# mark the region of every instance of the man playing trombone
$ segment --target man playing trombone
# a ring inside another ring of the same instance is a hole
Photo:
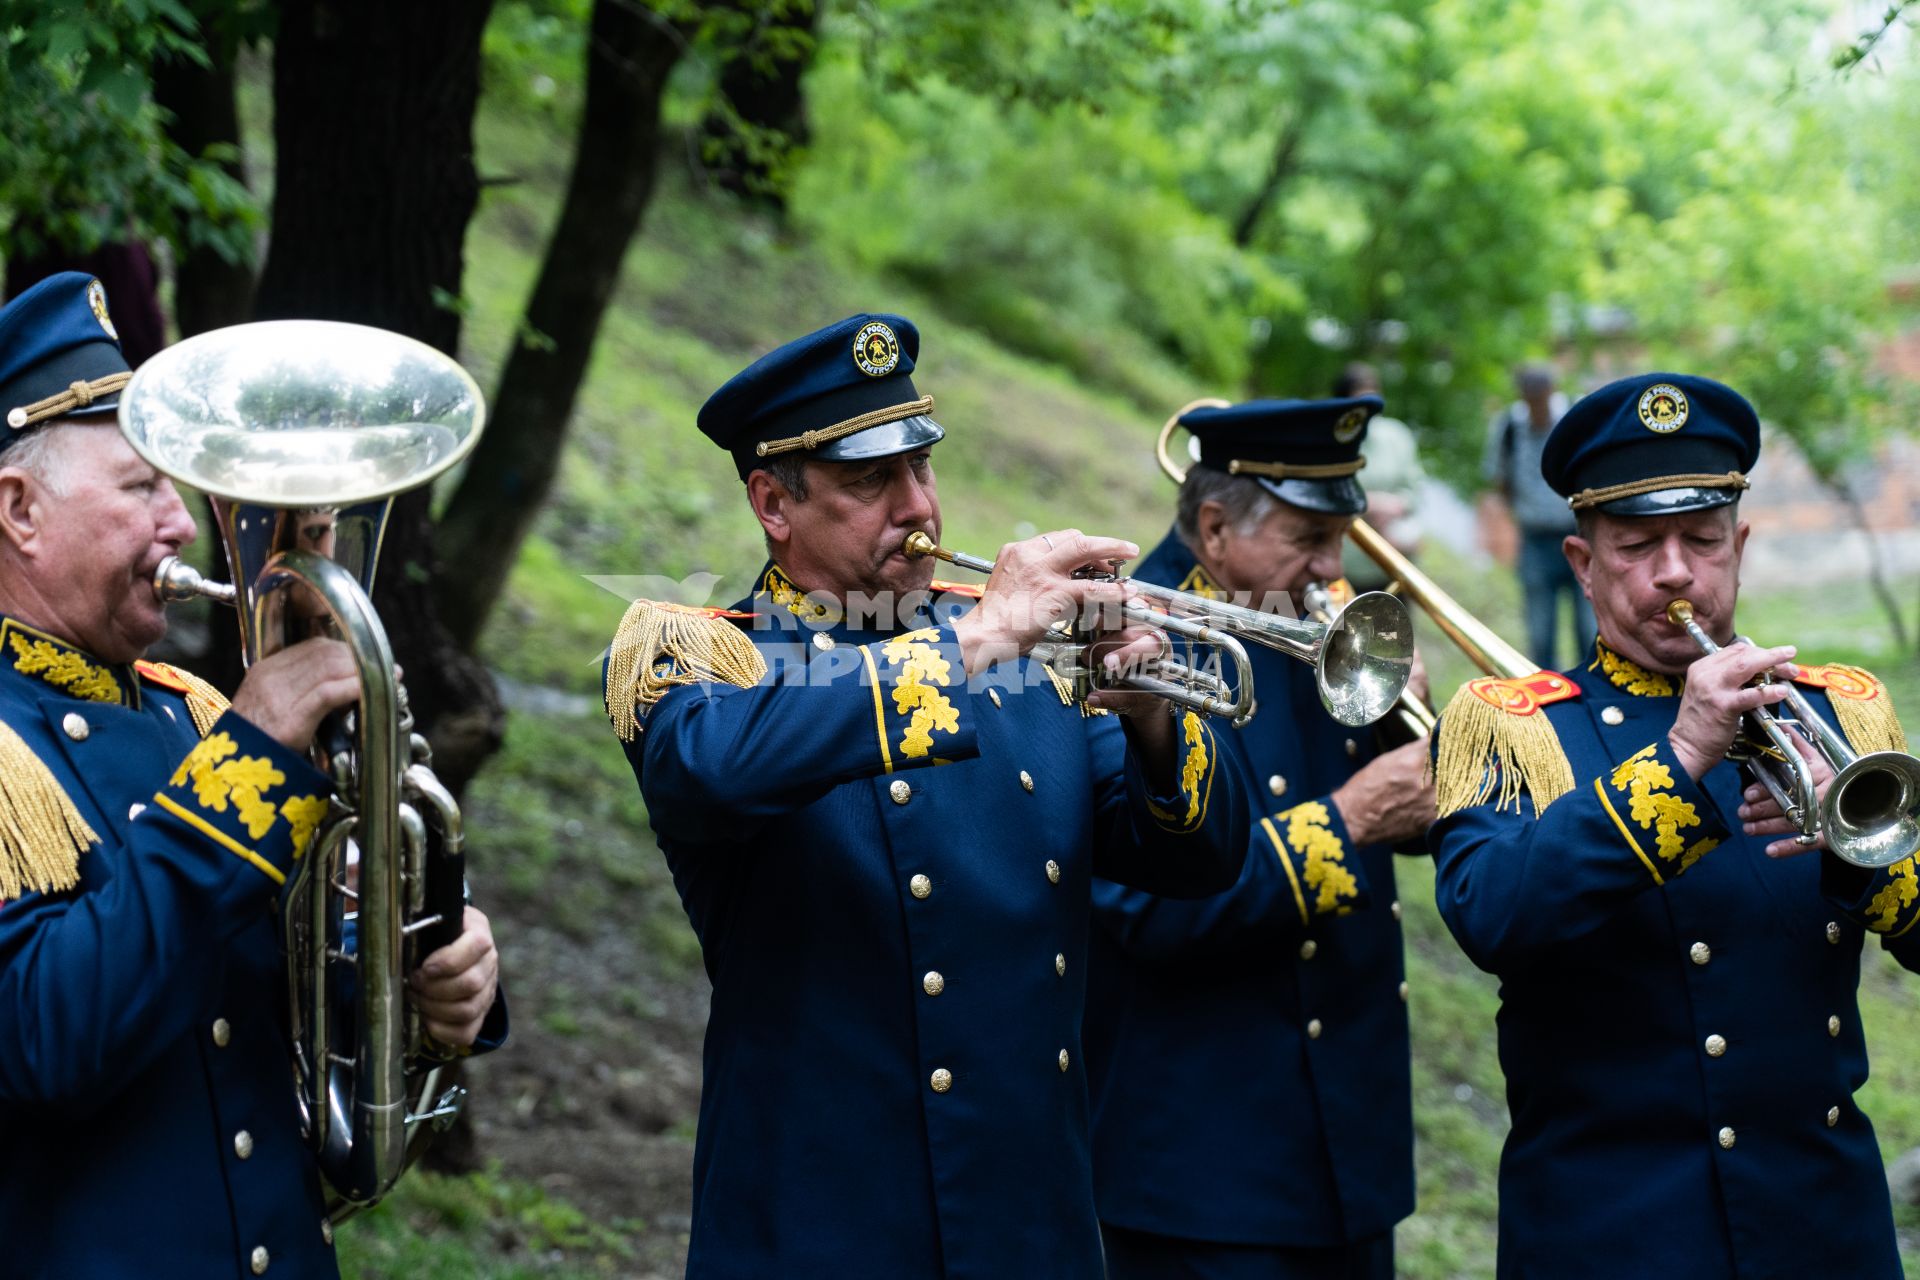
[[[1075,571],[1138,554],[1132,544],[1062,530],[1003,547],[984,592],[930,594],[933,561],[904,554],[909,534],[939,535],[941,515],[930,451],[945,433],[910,378],[920,353],[918,330],[899,315],[856,315],[777,349],[722,386],[700,411],[699,428],[731,455],[771,554],[749,595],[729,612],[638,601],[624,619],[607,663],[607,702],[714,983],[694,1175],[689,1276],[1013,1277],[1096,1280],[1103,1271],[1091,1195],[1080,1027],[1092,873],[1172,893],[1209,893],[1233,882],[1245,844],[1246,802],[1209,726],[1141,694],[1095,694],[1138,715],[1088,718],[1026,654],[1054,623],[1094,605],[1118,606],[1128,589]],[[1116,630],[1116,653],[1158,650],[1159,632]]]
[[[1618,380],[1575,404],[1546,443],[1541,472],[1579,519],[1564,551],[1598,618],[1597,648],[1567,673],[1471,681],[1444,712],[1436,736],[1440,819],[1432,833],[1441,912],[1470,958],[1501,978],[1500,1049],[1513,1121],[1500,1168],[1500,1277],[1828,1276],[1865,1280],[1902,1274],[1873,1126],[1853,1098],[1868,1072],[1856,993],[1863,940],[1874,934],[1905,966],[1920,969],[1920,901],[1911,857],[1869,872],[1822,848],[1833,829],[1815,796],[1786,794],[1807,816],[1798,824],[1731,755],[1780,754],[1753,722],[1798,690],[1809,710],[1839,726],[1854,751],[1907,749],[1883,684],[1858,667],[1794,665],[1792,647],[1761,649],[1736,638],[1734,619],[1746,526],[1737,505],[1761,446],[1755,411],[1734,390],[1706,378],[1660,373]],[[1789,725],[1783,743],[1808,761],[1821,798],[1833,775]],[[1906,816],[1891,807],[1869,821],[1895,830]]]
[[[1321,704],[1312,669],[1267,650],[1254,651],[1259,716],[1223,739],[1223,751],[1254,794],[1257,817],[1240,880],[1227,892],[1199,901],[1171,901],[1123,884],[1095,881],[1096,933],[1089,974],[1088,1042],[1097,1198],[1112,1279],[1392,1277],[1392,1226],[1414,1208],[1408,1021],[1393,849],[1422,835],[1434,813],[1425,777],[1425,738],[1381,754],[1371,731],[1342,727]],[[1175,527],[1139,568],[1141,580],[1287,610],[1312,583],[1338,579],[1346,529],[1367,504],[1356,475],[1368,420],[1383,407],[1377,396],[1333,400],[1201,404],[1177,415],[1199,446],[1181,484]]]
[[[340,641],[311,639],[257,661],[229,703],[194,676],[140,658],[168,629],[153,583],[157,566],[195,538],[195,523],[171,483],[131,448],[112,416],[128,375],[99,282],[68,272],[34,285],[0,311],[0,741],[0,1022],[0,1236],[10,1277],[337,1275],[318,1171],[297,1111],[286,1009],[287,978],[274,925],[280,890],[311,842],[335,788],[304,756],[324,717],[361,696],[352,656]],[[432,1036],[462,1050],[475,1044],[495,1007],[497,960],[486,917],[468,907],[464,933],[413,974],[412,996]],[[504,1021],[486,1027],[484,1045],[504,1033]]]

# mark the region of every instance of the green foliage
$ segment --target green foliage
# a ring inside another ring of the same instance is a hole
[[[457,1178],[416,1171],[407,1175],[388,1199],[340,1227],[336,1242],[342,1275],[352,1280],[528,1280],[538,1277],[620,1276],[628,1251],[620,1235],[531,1184],[501,1177],[496,1170]]]
[[[248,261],[261,215],[249,192],[222,167],[236,158],[221,147],[190,156],[166,137],[164,114],[151,99],[151,71],[158,64],[175,59],[204,66],[208,59],[199,23],[178,0],[4,0],[0,16],[0,206],[13,214],[2,242],[8,254],[38,254],[54,247],[81,253],[127,237],[163,239],[181,248],[209,247],[229,261]]]

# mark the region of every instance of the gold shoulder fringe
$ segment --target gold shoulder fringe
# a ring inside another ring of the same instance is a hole
[[[605,686],[606,709],[620,740],[631,743],[639,731],[637,707],[652,705],[672,687],[702,682],[723,682],[745,688],[755,685],[767,672],[765,661],[749,637],[717,611],[638,599],[627,609],[611,646]],[[672,659],[669,670],[660,670],[664,659]]]
[[[185,698],[192,718],[199,734],[204,737],[230,704],[230,700],[210,683],[188,671],[167,663],[154,663],[155,667],[168,676],[186,686]]]
[[[1460,687],[1440,718],[1434,775],[1439,817],[1495,799],[1496,812],[1510,806],[1518,813],[1521,792],[1531,795],[1537,816],[1574,787],[1571,765],[1549,719],[1537,704],[1526,710],[1507,710],[1485,695],[1480,687],[1509,684],[1478,679]]]
[[[29,891],[45,893],[64,891],[78,885],[78,854],[100,841],[52,772],[12,728],[0,723],[0,900],[14,899]]]
[[[1866,669],[1840,664],[1828,664],[1822,671],[1836,723],[1852,747],[1861,754],[1879,751],[1908,752],[1908,741],[1884,683]]]

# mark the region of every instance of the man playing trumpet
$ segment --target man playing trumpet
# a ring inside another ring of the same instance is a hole
[[[1381,754],[1371,731],[1343,727],[1321,706],[1312,668],[1267,649],[1254,650],[1259,715],[1222,739],[1224,752],[1255,798],[1257,817],[1239,881],[1227,892],[1199,901],[1172,901],[1118,883],[1095,881],[1096,929],[1089,979],[1088,1041],[1097,1197],[1112,1280],[1182,1277],[1392,1277],[1392,1226],[1414,1208],[1408,1016],[1392,850],[1422,834],[1434,815],[1423,739]],[[1338,579],[1347,526],[1367,505],[1357,475],[1367,424],[1383,401],[1364,396],[1330,401],[1270,401],[1191,407],[1177,418],[1199,444],[1198,461],[1184,473],[1175,527],[1140,566],[1139,578],[1197,593],[1286,609],[1312,583]]]
[[[1920,967],[1920,902],[1912,859],[1872,873],[1797,841],[1781,809],[1728,754],[1744,747],[1743,717],[1781,702],[1791,680],[1858,751],[1907,748],[1883,684],[1858,667],[1795,665],[1793,647],[1760,649],[1735,638],[1740,558],[1749,533],[1737,505],[1761,446],[1759,420],[1739,393],[1706,378],[1661,373],[1619,380],[1582,399],[1556,427],[1543,452],[1542,473],[1579,519],[1564,551],[1599,620],[1596,650],[1565,674],[1471,681],[1444,712],[1436,736],[1440,818],[1432,833],[1441,912],[1470,958],[1502,979],[1500,1047],[1512,1118],[1500,1178],[1500,1277],[1845,1276],[1858,1280],[1901,1274],[1886,1184],[1871,1124],[1853,1099],[1868,1071],[1856,994],[1863,940],[1874,934],[1908,968]],[[1709,654],[1668,615],[1680,598],[1719,651]],[[1823,793],[1832,773],[1813,765]]]
[[[1154,701],[1131,718],[1085,717],[1025,655],[1053,622],[1127,597],[1124,585],[1074,575],[1138,553],[1132,544],[1062,530],[1004,547],[983,592],[931,594],[933,561],[903,554],[909,533],[939,534],[941,514],[930,450],[945,434],[912,381],[920,335],[899,315],[858,315],[780,347],[729,381],[701,409],[699,428],[732,456],[771,557],[734,611],[635,602],[607,661],[607,702],[714,983],[695,1164],[689,1276],[1045,1277],[1096,1280],[1103,1272],[1092,1202],[1080,1025],[1093,872],[1169,893],[1209,893],[1233,882],[1245,843],[1246,802],[1209,725]],[[1119,630],[1116,654],[1158,650],[1158,632]],[[1095,701],[1134,708],[1139,694],[1095,694]]]
[[[169,480],[141,458],[115,428],[114,409],[128,375],[99,282],[66,272],[25,291],[0,317],[0,643],[0,923],[0,1231],[9,1276],[337,1275],[318,1169],[300,1127],[284,1001],[287,981],[274,921],[280,888],[309,845],[334,788],[303,755],[324,717],[360,696],[352,656],[339,641],[307,640],[254,663],[231,701],[177,669],[139,660],[168,628],[152,582],[159,563],[195,539],[195,524]],[[451,1047],[498,1043],[497,960],[486,917],[468,907],[462,936],[427,958],[411,987],[428,1032]]]

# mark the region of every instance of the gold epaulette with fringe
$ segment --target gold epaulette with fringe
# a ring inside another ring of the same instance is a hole
[[[1434,773],[1438,813],[1442,817],[1496,797],[1496,811],[1512,805],[1517,812],[1522,791],[1531,796],[1537,814],[1574,787],[1571,765],[1543,707],[1578,696],[1579,690],[1572,680],[1553,672],[1541,671],[1521,678],[1483,677],[1462,685],[1441,716]]]
[[[754,686],[766,673],[766,662],[747,635],[728,620],[755,617],[750,613],[637,599],[624,614],[610,649],[605,686],[605,706],[620,740],[631,743],[639,731],[639,707],[650,707],[672,687],[703,682],[724,682],[744,688]]]
[[[77,886],[79,853],[99,842],[99,836],[92,830],[52,771],[11,727],[0,722],[0,901],[15,899],[25,892],[54,893]]]
[[[191,673],[169,664],[141,660],[135,663],[136,670],[143,678],[181,695],[185,700],[198,733],[203,737],[230,705],[229,699],[210,683]]]
[[[1799,664],[1800,674],[1794,682],[1825,690],[1828,694],[1837,724],[1853,749],[1863,754],[1883,750],[1907,752],[1908,744],[1887,690],[1881,681],[1865,669],[1844,664],[1833,663],[1822,665]]]

